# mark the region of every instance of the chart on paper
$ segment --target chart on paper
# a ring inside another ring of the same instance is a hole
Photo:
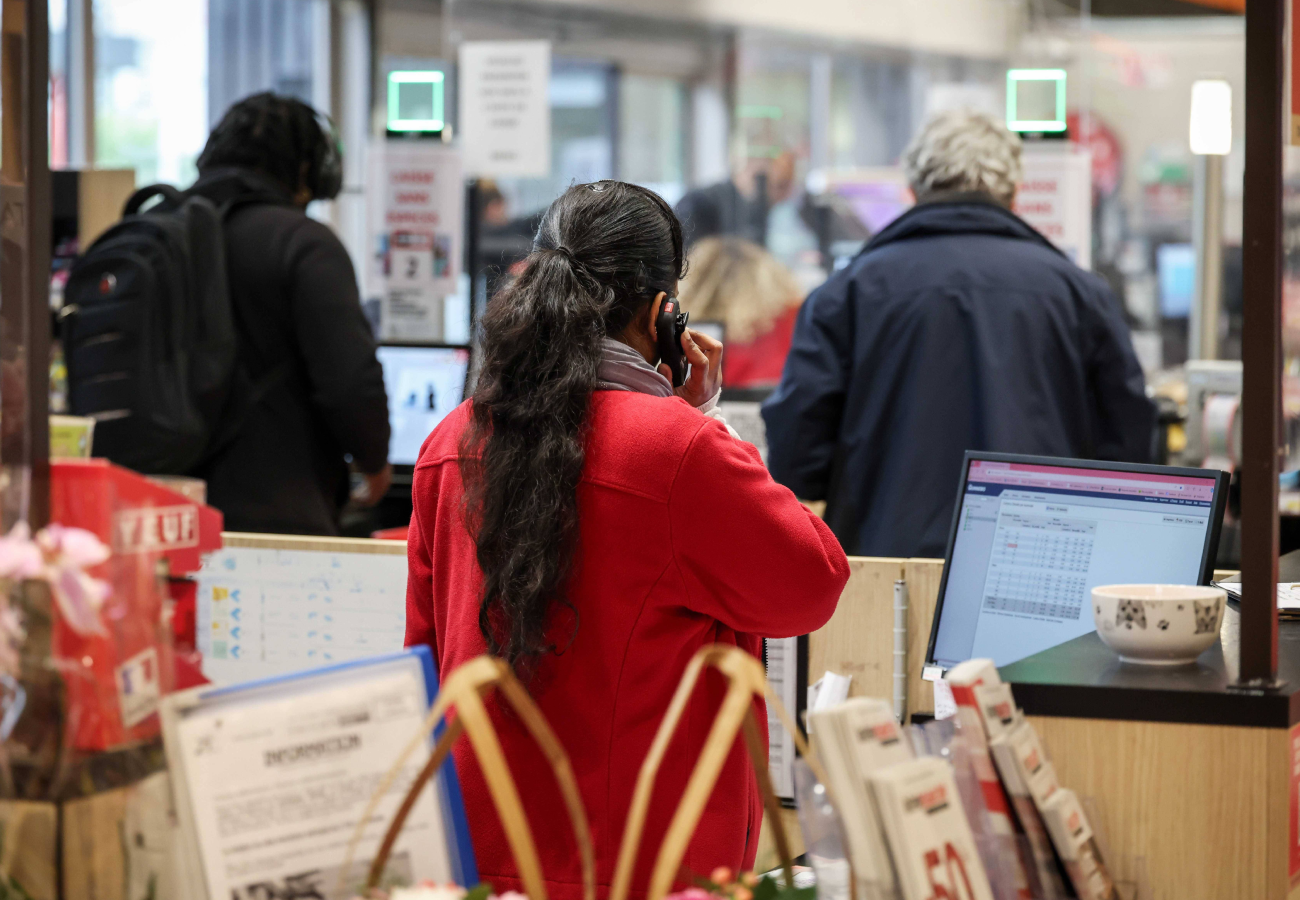
[[[404,645],[407,560],[403,555],[234,547],[211,553],[198,576],[196,632],[205,675],[216,684],[231,684],[400,650]]]
[[[986,610],[1031,615],[1063,620],[1075,620],[1080,617],[1087,594],[1087,578],[1097,526],[1095,520],[1003,512],[999,518],[985,584],[983,605]]]

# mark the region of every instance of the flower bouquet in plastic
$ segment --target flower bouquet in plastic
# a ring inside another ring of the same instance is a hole
[[[718,867],[710,875],[708,879],[695,886],[668,895],[667,900],[817,900],[816,886],[802,887],[791,886],[769,875],[760,877],[752,873],[746,873],[737,877],[727,867]]]

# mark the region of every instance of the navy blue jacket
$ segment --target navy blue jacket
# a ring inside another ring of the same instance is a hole
[[[1118,301],[1100,279],[1073,264],[1034,229],[1010,211],[967,194],[953,199],[915,206],[880,232],[855,260],[811,294],[801,310],[781,382],[764,406],[771,474],[805,500],[827,500],[826,519],[848,554],[894,557],[943,557],[966,449],[1147,462],[1152,452],[1155,415]]]

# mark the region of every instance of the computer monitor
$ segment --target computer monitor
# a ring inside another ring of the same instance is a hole
[[[926,664],[946,669],[971,658],[990,658],[1000,667],[1095,630],[1089,594],[1094,586],[1127,583],[1207,584],[1211,578],[1228,486],[1228,474],[1217,470],[1138,465],[1002,454],[967,452],[934,617]]]
[[[425,438],[442,420],[464,400],[469,363],[469,349],[461,347],[414,346],[386,344],[378,347],[378,357],[382,366],[389,407],[390,439],[389,462],[395,466],[414,466]]]
[[[1190,314],[1194,294],[1195,256],[1193,245],[1169,243],[1158,246],[1156,254],[1160,312],[1165,318],[1187,318]]]

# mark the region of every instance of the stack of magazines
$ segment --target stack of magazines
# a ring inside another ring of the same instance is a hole
[[[840,817],[858,900],[1066,900],[1118,900],[1118,893],[1086,813],[1075,794],[1061,785],[1034,729],[1015,704],[1010,687],[1001,682],[990,660],[973,660],[947,673],[959,711],[954,720],[912,729],[911,740],[893,717],[892,705],[883,699],[853,698],[836,707],[809,713],[809,725]]]
[[[880,812],[872,797],[869,776],[878,770],[913,760],[913,751],[894,717],[892,705],[883,699],[853,698],[833,708],[809,713],[809,723],[840,811],[846,846],[852,863],[858,898],[862,900],[892,900],[897,897],[897,881],[883,832]]]
[[[1010,687],[1001,682],[990,660],[976,660],[951,669],[945,678],[956,681],[952,687],[959,708],[973,709],[982,727],[1002,782],[1012,799],[1018,825],[1034,855],[1035,867],[1044,880],[1043,896],[1053,896],[1058,890],[1053,869],[1059,862],[1079,900],[1118,900],[1115,884],[1099,850],[1085,812],[1073,792],[1063,789],[1033,727],[1015,705]],[[971,669],[980,670],[973,679]]]

